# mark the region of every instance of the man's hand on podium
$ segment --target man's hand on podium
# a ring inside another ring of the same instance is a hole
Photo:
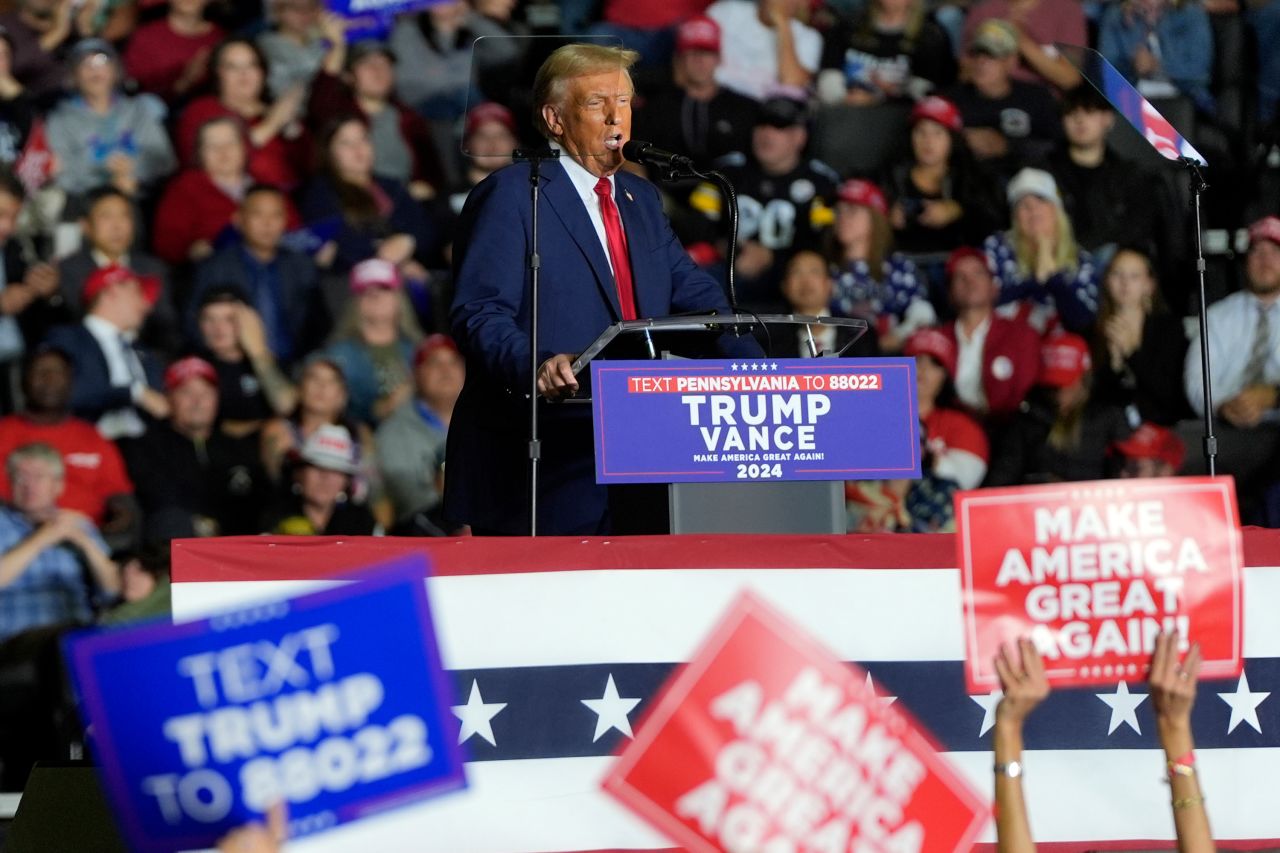
[[[573,354],[558,354],[545,361],[539,369],[537,377],[537,389],[540,394],[551,401],[570,397],[578,391],[579,384],[572,370]]]

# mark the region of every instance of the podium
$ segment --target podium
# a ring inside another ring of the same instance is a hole
[[[642,483],[610,486],[610,505],[614,532],[623,534],[688,533],[741,533],[820,534],[845,533],[846,525],[843,478],[826,480],[784,481]],[[592,403],[594,395],[589,378],[589,366],[596,361],[621,359],[680,360],[732,355],[760,358],[763,340],[772,337],[771,326],[801,347],[807,342],[810,358],[824,359],[841,357],[868,330],[865,320],[785,314],[760,315],[730,314],[641,319],[621,322],[609,327],[572,363],[583,390],[571,403]],[[833,349],[822,349],[818,340],[833,338],[839,345]]]

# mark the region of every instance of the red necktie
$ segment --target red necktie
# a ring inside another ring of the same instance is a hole
[[[595,191],[599,197],[610,258],[614,272],[616,285],[623,320],[632,320],[638,317],[636,308],[631,268],[629,262],[629,254],[618,211],[612,197],[612,187],[608,178],[601,177],[595,187]]]

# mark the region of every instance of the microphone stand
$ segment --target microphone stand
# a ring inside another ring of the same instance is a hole
[[[715,184],[726,201],[730,224],[730,239],[728,249],[726,282],[727,286],[727,294],[732,314],[736,315],[740,313],[736,291],[735,269],[739,228],[739,206],[736,188],[723,172],[716,170],[704,172],[696,168],[690,163],[685,163],[678,166],[674,164],[662,165],[659,176],[667,183],[681,178],[696,177]],[[735,325],[733,329],[735,336],[741,336],[741,330]]]
[[[1209,476],[1216,476],[1217,441],[1214,432],[1213,398],[1210,380],[1210,358],[1208,337],[1206,287],[1205,283],[1206,265],[1203,253],[1201,223],[1201,195],[1209,187],[1201,171],[1202,163],[1192,157],[1178,157],[1178,162],[1186,168],[1192,195],[1195,218],[1196,266],[1198,277],[1198,310],[1205,432],[1202,448]]]
[[[515,149],[512,156],[515,162],[527,161],[531,164],[529,176],[531,203],[531,242],[528,264],[530,279],[530,377],[529,440],[528,444],[529,466],[530,537],[537,537],[537,519],[540,448],[538,413],[539,395],[537,385],[537,376],[540,365],[538,359],[540,271],[541,261],[539,251],[540,167],[543,160],[557,160],[561,152],[551,148],[535,149]]]

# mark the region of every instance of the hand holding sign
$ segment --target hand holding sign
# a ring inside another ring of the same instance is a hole
[[[1006,722],[1021,726],[1027,717],[1049,695],[1049,686],[1042,659],[1031,641],[1024,638],[1018,642],[1018,655],[1011,654],[1009,644],[1003,645],[994,661],[1003,694],[997,707],[996,717],[997,725]]]
[[[1011,644],[1003,644],[994,661],[1003,694],[997,707],[996,722],[993,733],[993,749],[995,780],[995,812],[998,849],[1004,853],[1031,853],[1035,848],[1032,836],[1021,782],[1023,742],[1023,728],[1026,718],[1050,694],[1042,660],[1033,643],[1024,638],[1018,641],[1016,654]]]
[[[1178,653],[1179,639],[1176,634],[1166,633],[1158,637],[1149,679],[1152,707],[1160,728],[1190,727],[1191,710],[1195,700],[1198,676],[1201,665],[1201,654],[1199,644],[1192,644],[1184,660],[1179,661]]]
[[[287,837],[287,813],[283,803],[276,803],[267,811],[267,826],[255,822],[234,830],[218,841],[217,848],[218,853],[278,853]]]
[[[291,833],[302,836],[359,818],[369,812],[463,786],[447,686],[443,680],[425,595],[423,559],[415,558],[361,577],[359,582],[290,601],[278,602],[178,626],[157,626],[69,637],[66,654],[90,724],[107,789],[132,850],[159,851],[207,846],[231,827],[242,826],[281,802],[289,806]]]
[[[988,817],[986,808],[944,758],[939,757],[916,722],[896,706],[888,706],[867,687],[866,674],[841,662],[756,598],[744,593],[689,664],[667,684],[649,716],[604,783],[607,790],[689,850],[892,850],[901,853],[949,853],[967,848]]]
[[[1152,662],[1149,684],[1151,700],[1168,771],[1173,814],[1178,840],[1178,849],[1184,853],[1212,853],[1216,850],[1204,805],[1205,801],[1195,766],[1194,739],[1191,729],[1191,711],[1194,704],[1201,661],[1199,645],[1193,645],[1185,658],[1179,661],[1177,636],[1167,632],[1158,638]]]

